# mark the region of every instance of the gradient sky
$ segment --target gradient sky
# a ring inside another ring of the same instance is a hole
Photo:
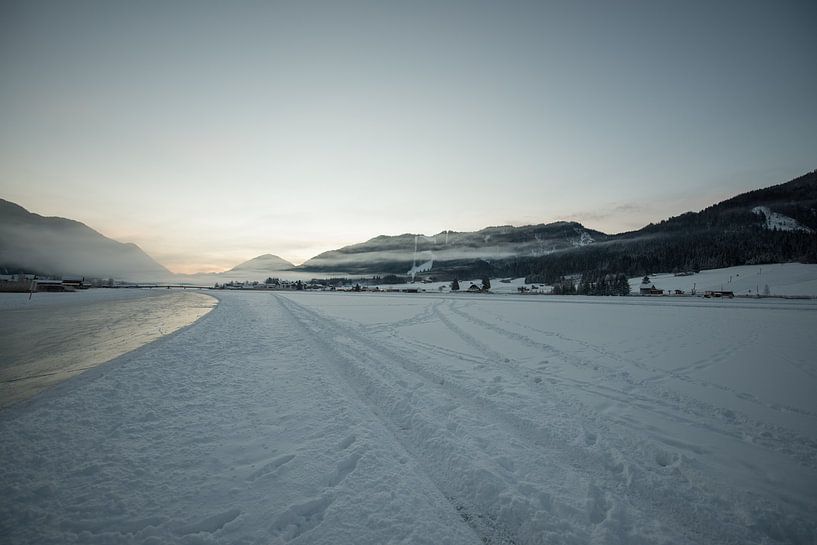
[[[219,271],[262,253],[274,253],[298,263],[322,251],[384,234],[478,229],[489,225],[541,223],[570,218],[606,232],[629,230],[752,189],[782,182],[817,167],[817,2],[754,1],[376,2],[34,1],[0,2],[0,196],[38,213],[75,218],[120,241],[134,242],[174,272]]]

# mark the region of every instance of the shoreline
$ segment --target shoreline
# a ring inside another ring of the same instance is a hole
[[[46,299],[42,297],[33,306],[22,300],[5,301],[0,311],[0,410],[8,408],[64,381],[160,339],[194,323],[218,306],[218,298],[199,292],[181,292],[161,293],[141,291],[128,293],[125,297],[93,290],[85,293],[48,294]]]

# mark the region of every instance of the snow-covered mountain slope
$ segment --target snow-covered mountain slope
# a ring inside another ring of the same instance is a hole
[[[772,211],[768,206],[757,206],[752,209],[753,213],[763,216],[765,219],[765,228],[770,230],[791,231],[800,231],[808,233],[815,232],[810,228],[802,225],[796,220],[785,215]]]
[[[736,300],[724,302],[685,299],[457,296],[221,292],[219,306],[198,323],[0,413],[0,527],[8,543],[140,543],[479,544],[669,543],[702,545],[729,543],[810,543],[817,531],[817,429],[816,306],[813,301]]]
[[[687,212],[647,226],[636,231],[608,236],[603,242],[556,253],[523,263],[518,260],[496,270],[498,276],[527,276],[541,281],[556,282],[560,276],[587,273],[592,275],[624,273],[633,276],[655,271],[713,269],[753,263],[817,262],[817,170],[787,182],[741,194],[696,212]]]

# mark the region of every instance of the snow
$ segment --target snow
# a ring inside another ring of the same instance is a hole
[[[572,243],[574,247],[581,247],[586,246],[595,242],[595,241],[590,234],[585,232],[581,232],[578,240]]]
[[[765,228],[769,230],[792,231],[800,231],[808,233],[814,232],[813,230],[801,224],[795,219],[780,213],[774,212],[769,208],[765,206],[759,206],[752,209],[753,213],[764,216],[765,220]]]
[[[676,276],[670,273],[650,275],[650,280],[659,290],[682,290],[689,294],[694,287],[699,295],[708,290],[723,290],[732,291],[737,295],[757,295],[759,289],[761,295],[765,294],[765,286],[769,285],[769,294],[781,296],[817,296],[817,264],[786,263],[782,264],[750,265],[702,271],[688,276]],[[637,294],[643,277],[629,279],[632,292]]]
[[[35,293],[30,299],[27,293],[0,293],[0,408],[29,397],[48,386],[123,354],[188,325],[211,310],[216,300],[196,290],[93,289],[67,293]]]
[[[0,533],[8,543],[349,543],[364,544],[397,543],[629,543],[813,543],[817,530],[817,361],[817,302],[810,300],[751,299],[539,297],[515,295],[216,292],[221,304],[196,323],[0,412]]]
[[[426,261],[419,265],[414,265],[408,270],[406,274],[410,276],[414,276],[419,273],[431,271],[433,267],[433,259],[431,259]]]

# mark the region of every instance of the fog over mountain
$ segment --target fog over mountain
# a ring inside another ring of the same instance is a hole
[[[297,268],[312,271],[341,271],[349,273],[366,273],[377,272],[405,274],[414,267],[415,271],[448,269],[476,261],[491,261],[544,256],[564,249],[580,247],[607,239],[608,235],[597,231],[588,229],[576,222],[557,222],[517,227],[507,225],[489,227],[473,232],[444,231],[432,236],[413,234],[404,234],[396,236],[379,236],[362,243],[323,253],[307,261]]]
[[[293,271],[295,265],[279,256],[271,254],[264,254],[241,263],[226,271],[213,273],[176,274],[173,281],[199,285],[205,285],[222,284],[231,282],[262,281],[269,277],[291,279],[309,280],[309,276]]]
[[[0,199],[0,272],[32,272],[44,274],[69,274],[130,280],[184,282],[202,285],[276,277],[305,279],[327,275],[423,274],[441,277],[527,276],[552,283],[564,275],[579,273],[640,275],[648,272],[716,268],[755,263],[770,263],[790,261],[817,262],[817,170],[788,182],[742,194],[697,212],[688,212],[632,232],[610,235],[586,228],[577,222],[558,222],[538,225],[489,227],[473,232],[444,231],[431,236],[419,234],[383,235],[321,254],[297,266],[273,254],[265,254],[241,263],[226,272],[174,275],[133,244],[119,243],[76,221],[31,213],[16,204]]]
[[[29,272],[59,275],[81,275],[90,277],[126,279],[134,280],[148,278],[157,279],[171,277],[172,273],[145,253],[135,244],[118,242],[107,237],[77,221],[58,217],[46,217],[33,213],[14,203],[0,199],[0,272]]]
[[[470,233],[445,232],[429,237],[421,235],[378,236],[366,242],[323,253],[307,261],[299,268],[319,272],[345,272],[354,274],[407,273],[427,273],[441,278],[491,276],[529,277],[538,282],[556,282],[561,276],[581,273],[638,275],[659,271],[708,269],[755,263],[771,263],[792,261],[816,262],[817,256],[817,171],[813,171],[788,182],[741,194],[697,212],[688,212],[631,232],[609,235],[588,229],[576,222],[558,222],[544,225],[491,227]]]

